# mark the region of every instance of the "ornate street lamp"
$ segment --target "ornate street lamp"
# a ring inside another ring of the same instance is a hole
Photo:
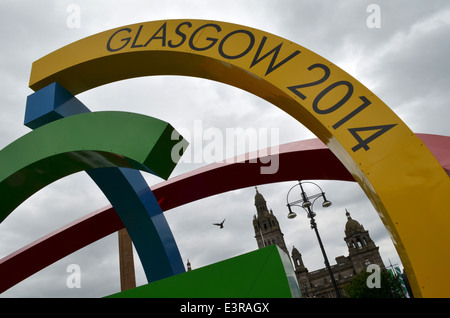
[[[297,206],[302,208],[306,211],[308,219],[310,218],[311,229],[315,231],[324,259],[326,267],[330,276],[331,281],[333,285],[337,298],[340,298],[340,293],[335,279],[333,274],[324,248],[317,228],[317,225],[314,218],[316,214],[312,209],[314,204],[318,198],[323,198],[322,208],[330,207],[332,203],[326,199],[325,194],[321,188],[316,184],[312,182],[302,182],[300,181],[295,185],[288,191],[286,199],[289,212],[287,216],[290,220],[294,218],[298,215],[292,211],[291,206]],[[294,187],[299,186],[301,191],[301,199],[289,203],[289,195]],[[305,183],[314,185],[320,189],[319,193],[309,196],[306,193],[303,188],[303,184],[307,184]]]

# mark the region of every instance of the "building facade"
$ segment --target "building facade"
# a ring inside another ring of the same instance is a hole
[[[285,244],[284,235],[281,230],[279,223],[272,210],[268,211],[266,201],[256,187],[255,204],[257,213],[253,218],[253,225],[258,248],[262,248],[269,245],[276,244],[291,257],[299,286],[304,297],[331,298],[337,297],[327,269],[325,268],[310,272],[304,265],[301,253],[294,246],[290,254]],[[369,232],[357,221],[353,219],[346,209],[347,222],[345,226],[345,235],[344,240],[348,248],[348,256],[339,256],[335,258],[336,264],[331,266],[332,271],[340,291],[341,295],[345,295],[343,288],[359,272],[366,269],[369,264],[376,264],[383,270],[385,267],[379,253],[379,249],[370,237]]]

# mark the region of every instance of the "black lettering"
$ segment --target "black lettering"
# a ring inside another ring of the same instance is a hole
[[[364,96],[360,96],[359,98],[363,101],[363,104],[362,104],[357,108],[343,118],[332,126],[334,130],[338,128],[343,124],[352,118],[367,107],[371,104],[371,101],[369,100]]]
[[[349,131],[352,135],[358,142],[358,144],[352,148],[352,151],[355,152],[361,148],[364,148],[365,151],[369,150],[368,144],[388,131],[392,128],[398,124],[391,124],[389,125],[383,125],[366,127],[352,128],[348,129]],[[358,132],[365,131],[372,131],[375,130],[377,131],[368,137],[369,138],[362,139]]]
[[[213,27],[219,32],[221,31],[221,27],[219,25],[215,24],[207,24],[200,26],[198,29],[193,32],[189,40],[189,44],[190,48],[196,51],[204,51],[214,46],[218,39],[216,38],[207,37],[206,40],[210,41],[211,43],[205,47],[196,47],[194,43],[194,39],[197,33],[208,27]]]
[[[145,44],[144,47],[145,47],[153,40],[157,39],[161,39],[162,41],[162,46],[164,47],[166,44],[166,21],[154,34]],[[161,32],[162,30],[162,35],[160,36],[156,36]]]
[[[143,46],[142,44],[138,45],[136,45],[137,39],[138,39],[143,26],[144,25],[140,25],[136,35],[131,46],[131,48],[141,47]]]
[[[253,34],[249,31],[245,30],[236,30],[232,32],[231,32],[224,37],[219,44],[218,51],[219,49],[219,54],[223,57],[229,59],[236,59],[246,55],[253,47],[255,42],[255,38]],[[233,35],[238,33],[243,33],[248,35],[250,40],[250,42],[248,46],[243,52],[236,55],[229,55],[223,52],[223,46],[225,42],[225,41]]]
[[[116,48],[112,48],[111,46],[111,42],[114,37],[119,33],[123,31],[125,31],[129,33],[133,31],[129,28],[123,28],[113,33],[113,35],[109,38],[106,46],[108,51],[113,52],[114,52],[118,51],[122,49],[128,44],[131,39],[131,37],[127,37],[120,40],[121,41],[126,43],[120,47]]]
[[[307,83],[288,87],[289,91],[290,90],[299,97],[304,100],[306,97],[304,94],[300,93],[299,89],[301,88],[313,86],[317,85],[322,83],[328,79],[330,75],[330,69],[326,66],[322,64],[315,64],[308,67],[309,72],[310,71],[316,68],[320,68],[324,70],[324,72],[323,76],[319,79],[315,81]]]
[[[334,111],[346,103],[353,93],[353,86],[350,82],[346,81],[339,81],[330,85],[326,88],[320,93],[318,94],[313,102],[313,108],[316,113],[321,114],[328,114]],[[329,92],[333,89],[342,85],[347,86],[347,92],[345,96],[334,105],[329,107],[325,109],[320,109],[318,106],[319,101]]]
[[[181,37],[181,41],[177,44],[172,44],[172,40],[169,40],[168,42],[168,46],[172,48],[175,48],[180,46],[185,42],[186,38],[186,34],[180,31],[181,26],[186,25],[189,27],[192,27],[192,24],[189,22],[181,22],[177,27],[175,31],[175,33]]]
[[[279,45],[268,52],[260,58],[259,57],[264,46],[267,38],[268,37],[264,36],[261,41],[250,67],[250,68],[257,64],[268,56],[273,54],[272,58],[265,74],[265,76],[281,66],[300,53],[302,53],[298,50],[297,50],[277,64],[275,65],[274,65],[279,53],[283,43],[280,43]]]

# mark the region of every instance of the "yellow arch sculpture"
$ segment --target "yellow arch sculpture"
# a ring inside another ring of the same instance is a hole
[[[447,274],[450,246],[450,179],[433,155],[392,110],[358,81],[325,59],[306,48],[274,35],[244,26],[215,21],[193,20],[168,20],[134,24],[99,33],[63,47],[34,62],[30,79],[30,88],[37,90],[53,82],[58,82],[74,95],[104,84],[133,77],[155,75],[177,75],[201,77],[239,87],[272,103],[290,114],[309,129],[329,147],[355,178],[371,201],[389,232],[404,265],[416,297],[450,297],[450,279]]]

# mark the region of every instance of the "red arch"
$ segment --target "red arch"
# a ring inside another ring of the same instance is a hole
[[[222,163],[215,163],[181,175],[156,185],[150,188],[158,200],[163,211],[168,210],[213,195],[254,185],[296,180],[314,179],[355,181],[349,172],[327,147],[318,138],[280,145],[277,154],[272,154],[272,158],[260,157],[257,163],[242,162]],[[91,213],[35,241],[0,260],[0,273],[4,273],[0,279],[0,293],[4,291],[49,265],[81,248],[86,246],[124,227],[112,206],[108,206]],[[450,177],[450,137],[437,135],[417,134],[434,155]],[[260,164],[268,159],[275,160],[278,154],[279,170],[273,174],[261,174],[261,167],[268,165]],[[221,179],[218,183],[218,177],[231,174],[241,176],[233,180]],[[251,153],[248,158],[253,158]]]

